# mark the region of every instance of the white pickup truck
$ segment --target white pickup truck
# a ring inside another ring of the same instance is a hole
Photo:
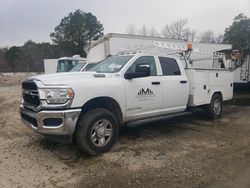
[[[143,53],[129,54],[112,56],[99,63],[88,72],[68,73],[35,76],[27,79],[22,82],[22,88],[23,98],[20,108],[20,112],[23,122],[37,132],[55,139],[66,142],[71,142],[75,140],[80,148],[89,154],[96,155],[106,152],[113,146],[116,140],[120,126],[126,125],[142,121],[150,121],[169,116],[182,114],[195,107],[201,107],[207,110],[208,115],[213,119],[221,118],[223,106],[223,101],[232,99],[233,93],[233,76],[232,72],[222,69],[194,69],[187,65],[187,59],[169,55],[161,56]]]

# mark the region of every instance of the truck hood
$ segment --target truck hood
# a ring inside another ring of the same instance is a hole
[[[67,73],[59,73],[43,75],[35,76],[28,78],[28,80],[33,79],[41,81],[44,85],[66,85],[71,83],[72,81],[86,79],[98,79],[103,78],[101,79],[107,78],[111,78],[113,74],[107,73],[103,74],[105,73],[87,72],[69,72]]]

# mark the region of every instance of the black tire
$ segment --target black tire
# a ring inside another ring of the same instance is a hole
[[[115,143],[117,138],[119,129],[119,125],[117,119],[113,113],[106,109],[101,108],[98,108],[91,110],[83,115],[79,121],[76,128],[75,135],[76,141],[81,150],[82,150],[88,154],[94,156],[99,155],[106,152],[110,150]],[[107,128],[101,128],[99,127],[104,127],[104,121],[106,125],[107,123]],[[105,135],[107,134],[105,133],[110,134],[110,137]],[[102,142],[108,142],[104,145],[101,144],[105,144]],[[109,129],[109,133],[108,132]]]
[[[210,104],[207,105],[206,110],[210,119],[214,119],[212,120],[218,119],[222,116],[223,106],[223,104],[222,99],[220,94],[214,94],[212,97]]]

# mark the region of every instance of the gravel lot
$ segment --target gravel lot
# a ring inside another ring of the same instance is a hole
[[[18,110],[20,99],[20,85],[0,85],[0,187],[99,187],[219,187],[250,187],[250,95],[242,94],[225,106],[223,118],[215,121],[209,121],[202,112],[153,123],[143,125],[136,127],[129,127],[121,130],[118,142],[110,152],[98,157],[89,157],[82,152],[74,145],[68,145],[55,143],[30,130],[20,122]]]

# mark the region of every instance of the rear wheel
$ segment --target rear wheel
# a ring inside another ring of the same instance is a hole
[[[221,117],[223,108],[223,104],[222,100],[221,95],[217,94],[214,94],[212,97],[211,102],[207,107],[206,109],[208,114],[211,119],[217,119]]]
[[[78,145],[82,150],[91,155],[98,155],[106,152],[111,149],[113,145],[114,145],[117,138],[119,126],[118,127],[118,122],[114,114],[111,112],[105,109],[97,108],[99,109],[94,109],[90,111],[83,115],[77,126],[75,134],[76,138],[76,141]]]

